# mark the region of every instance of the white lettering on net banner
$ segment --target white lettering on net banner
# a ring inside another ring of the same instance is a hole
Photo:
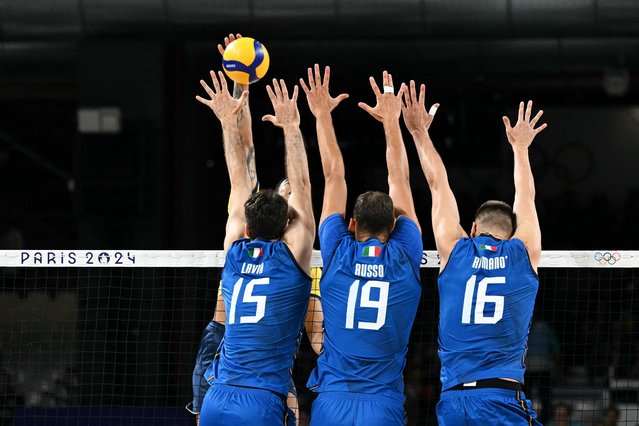
[[[117,250],[70,250],[50,249],[48,250],[0,250],[0,267],[142,267],[194,267],[198,268],[223,267],[226,255],[223,250],[191,251],[185,250],[181,251]],[[578,268],[598,267],[629,268],[639,267],[639,251],[595,250],[588,251],[543,251],[539,267]],[[424,250],[420,263],[422,268],[439,268],[440,262],[437,252],[433,250]],[[322,267],[321,253],[315,249],[312,256],[311,265],[315,267]]]
[[[224,251],[220,250],[212,251],[164,251],[130,250],[18,250],[0,251],[0,266],[11,267],[153,267],[222,267],[224,263]]]

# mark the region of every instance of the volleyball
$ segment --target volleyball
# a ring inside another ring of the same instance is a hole
[[[223,56],[223,69],[227,76],[236,83],[245,84],[255,83],[265,75],[268,69],[270,61],[267,49],[258,41],[249,37],[243,37],[237,39],[228,45],[225,50]]]

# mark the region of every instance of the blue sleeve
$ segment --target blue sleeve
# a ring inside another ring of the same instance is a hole
[[[320,226],[318,233],[320,241],[321,257],[322,255],[323,264],[326,265],[330,259],[333,252],[341,239],[350,234],[347,227],[346,222],[343,216],[339,214],[332,214],[324,220],[324,221]]]
[[[225,325],[212,320],[207,326],[201,338],[199,350],[197,355],[196,362],[193,372],[192,381],[193,399],[191,409],[186,409],[195,414],[200,412],[201,406],[205,395],[209,387],[209,383],[206,381],[205,372],[211,364],[216,354],[221,341],[225,332]]]
[[[419,270],[423,251],[423,245],[421,233],[415,222],[406,216],[399,216],[389,240],[394,242],[403,248],[415,267]]]
[[[288,393],[289,393],[297,397],[297,392],[295,384],[293,380],[292,375],[289,379],[288,389]]]

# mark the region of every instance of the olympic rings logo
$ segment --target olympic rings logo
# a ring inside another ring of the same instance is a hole
[[[606,252],[602,253],[597,251],[594,255],[594,259],[601,264],[606,264],[613,265],[618,261],[619,261],[621,257],[619,253],[617,252],[609,253],[611,252]]]

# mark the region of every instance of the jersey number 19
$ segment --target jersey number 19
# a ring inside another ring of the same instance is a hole
[[[374,308],[378,310],[375,322],[357,321],[357,329],[378,330],[385,324],[387,310],[389,286],[389,282],[372,280],[366,282],[361,289],[361,296],[359,302],[359,307],[364,308]],[[355,280],[350,287],[347,305],[345,328],[353,330],[355,323],[354,319],[360,284],[360,280]],[[370,296],[372,287],[379,289],[379,300],[371,300]]]

